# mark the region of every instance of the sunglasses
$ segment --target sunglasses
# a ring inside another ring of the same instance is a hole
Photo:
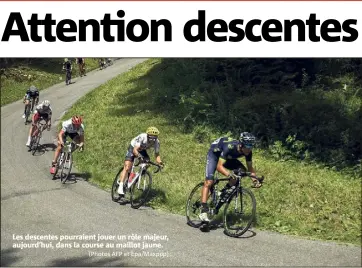
[[[244,144],[244,147],[248,149],[252,149],[253,147],[253,145],[249,144]]]
[[[152,141],[154,141],[158,138],[155,136],[148,136],[148,139]]]

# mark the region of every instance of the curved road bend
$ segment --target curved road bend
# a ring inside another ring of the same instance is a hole
[[[23,105],[21,100],[1,108],[1,266],[181,266],[338,266],[361,266],[361,247],[339,245],[332,243],[299,239],[268,232],[256,231],[256,236],[239,239],[229,238],[220,230],[203,233],[186,225],[184,217],[151,210],[147,208],[132,209],[128,206],[121,206],[111,201],[109,193],[81,180],[77,183],[62,185],[57,181],[51,181],[48,171],[53,153],[52,149],[40,156],[28,154],[25,145],[29,126],[24,126],[21,116]],[[128,249],[14,249],[13,242],[20,244],[23,241],[14,241],[14,235],[80,235],[84,234],[119,235],[142,235],[149,234],[168,235],[168,241],[160,241],[163,248],[142,250],[138,248],[130,248],[140,242],[135,240],[128,244]],[[86,77],[74,79],[75,84],[67,87],[62,83],[41,92],[41,98],[51,100],[54,108],[54,118],[59,118],[66,109],[87,92],[143,61],[145,59],[121,59],[105,70],[89,72]],[[54,131],[45,131],[42,141],[51,145],[54,141]],[[162,253],[164,256],[123,256],[132,251],[137,254],[143,251],[151,253]],[[123,252],[122,256],[88,256],[94,252],[100,255],[106,255],[110,252]]]

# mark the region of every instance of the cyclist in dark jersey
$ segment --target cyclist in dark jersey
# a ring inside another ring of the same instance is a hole
[[[252,149],[255,143],[255,137],[251,134],[247,132],[242,132],[238,141],[227,137],[222,137],[214,141],[211,145],[207,154],[206,177],[202,191],[201,198],[201,203],[202,207],[199,217],[203,222],[209,222],[207,214],[208,210],[207,199],[210,187],[213,185],[214,175],[216,170],[225,176],[235,179],[236,175],[231,171],[231,172],[227,169],[236,169],[241,168],[246,170],[245,166],[237,159],[241,157],[245,157],[248,170],[252,175],[256,176],[252,163]],[[226,184],[226,189],[230,188],[235,184],[236,180],[231,180]],[[252,179],[255,187],[260,187],[261,185],[258,180]]]
[[[27,105],[30,103],[30,99],[32,102],[32,107],[29,107],[33,110],[34,105],[37,105],[39,101],[39,90],[33,85],[29,87],[26,92],[23,99],[23,103],[25,103],[24,112],[23,116],[21,117],[25,118],[26,110]]]
[[[63,70],[67,71],[66,72],[66,85],[67,85],[71,84],[71,80],[72,68],[72,64],[70,60],[67,59],[69,58],[65,58],[64,61],[63,66]]]

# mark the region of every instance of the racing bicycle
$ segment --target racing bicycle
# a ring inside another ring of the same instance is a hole
[[[46,121],[42,118],[40,118],[37,123],[33,126],[33,132],[31,138],[29,149],[31,149],[28,151],[32,151],[32,155],[34,155],[37,150],[38,149],[40,140],[42,136],[42,132],[44,131],[47,126],[47,125]],[[50,130],[50,128],[48,125],[48,130]]]
[[[59,176],[62,183],[64,184],[67,180],[71,171],[73,162],[73,157],[72,153],[77,149],[79,148],[79,145],[74,142],[65,141],[64,145],[61,150],[60,154],[58,157],[57,162],[55,167],[55,171],[53,175],[53,179],[55,179],[58,175],[59,170],[60,172]]]
[[[255,218],[256,212],[256,200],[253,192],[249,189],[241,185],[242,178],[247,177],[251,177],[256,179],[261,183],[264,181],[264,176],[260,177],[252,176],[250,172],[246,172],[242,169],[238,169],[233,172],[237,175],[236,184],[228,189],[218,190],[219,183],[223,181],[228,181],[232,178],[217,178],[217,173],[214,182],[209,192],[208,203],[209,210],[207,213],[211,223],[216,217],[221,207],[225,204],[222,220],[225,234],[232,237],[240,237],[249,229]],[[200,195],[204,182],[199,182],[193,189],[190,194],[186,204],[186,212],[187,224],[195,228],[199,228],[205,225],[198,217],[201,206],[201,197]],[[197,219],[191,219],[194,215]]]
[[[29,118],[34,108],[35,100],[32,98],[28,98],[29,102],[26,106],[25,113],[25,115],[24,122],[26,126],[29,121]],[[25,104],[25,101],[24,102]]]
[[[145,203],[150,191],[152,183],[152,178],[151,174],[147,169],[152,165],[158,167],[154,173],[159,172],[162,168],[162,166],[158,164],[151,161],[138,158],[133,162],[132,166],[131,171],[126,174],[126,178],[124,181],[124,189],[125,197],[129,195],[130,202],[132,208],[137,209]],[[118,172],[114,179],[112,186],[111,195],[113,201],[118,202],[121,198],[117,192],[119,185],[119,181],[120,175],[124,168],[123,166]],[[141,196],[139,199],[137,196],[139,191]]]

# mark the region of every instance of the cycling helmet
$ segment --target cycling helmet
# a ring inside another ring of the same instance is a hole
[[[31,85],[29,89],[31,92],[35,92],[38,91],[36,87],[33,85]]]
[[[68,60],[68,58],[64,58],[64,62],[67,62]]]
[[[77,125],[81,125],[82,123],[82,118],[79,116],[73,116],[72,119],[72,124]]]
[[[49,107],[50,105],[50,104],[49,100],[45,100],[42,102],[43,106]]]
[[[241,144],[247,148],[251,149],[255,144],[256,139],[254,135],[248,132],[242,132],[240,135],[239,142],[240,140]]]
[[[149,127],[146,131],[147,135],[156,136],[160,135],[159,134],[159,130],[155,127]]]

